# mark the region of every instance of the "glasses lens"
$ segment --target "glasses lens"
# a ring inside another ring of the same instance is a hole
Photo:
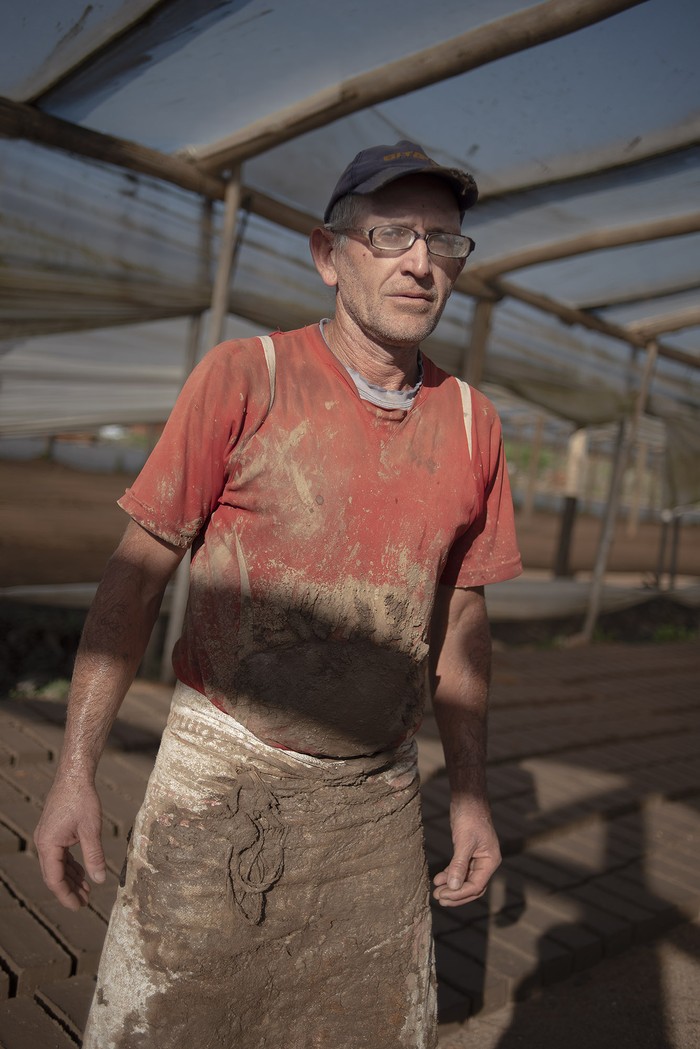
[[[376,248],[389,251],[396,250],[404,250],[410,247],[414,240],[414,234],[412,230],[408,228],[399,226],[378,226],[369,231],[369,236],[371,244]]]
[[[428,248],[431,253],[439,256],[451,258],[464,258],[469,255],[473,247],[473,241],[469,238],[464,236],[444,233],[428,234],[427,241]]]

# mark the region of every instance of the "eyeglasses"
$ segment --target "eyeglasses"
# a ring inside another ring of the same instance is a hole
[[[336,233],[362,233],[368,240],[371,246],[380,251],[395,252],[405,251],[411,248],[417,239],[424,240],[429,253],[436,256],[457,259],[467,258],[475,248],[475,241],[470,237],[442,232],[423,234],[404,226],[384,225],[376,226],[370,229],[359,227],[338,228],[327,224],[324,228]]]

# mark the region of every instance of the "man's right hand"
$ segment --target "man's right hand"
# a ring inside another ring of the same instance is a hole
[[[87,877],[97,884],[104,882],[106,875],[105,860],[101,842],[102,816],[100,800],[93,785],[57,779],[47,797],[43,813],[35,831],[34,837],[44,881],[62,905],[71,910],[77,911],[88,902],[90,888]],[[84,867],[71,855],[70,847],[80,844]]]

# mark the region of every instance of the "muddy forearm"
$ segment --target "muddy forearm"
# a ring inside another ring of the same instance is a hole
[[[477,591],[458,594],[445,614],[443,627],[444,633],[435,671],[433,706],[442,741],[453,800],[460,798],[486,799],[486,781],[487,709],[491,667],[491,639],[482,593]]]
[[[115,573],[108,569],[87,618],[76,659],[68,707],[65,738],[59,768],[59,775],[92,779],[113,723],[142,658],[158,611],[157,607],[144,607],[138,596],[138,579],[115,579]]]
[[[167,545],[131,522],[120,545],[108,564],[86,621],[77,656],[69,700],[65,739],[58,772],[59,777],[91,780],[122,701],[135,676],[157,617],[165,588],[185,551]]]

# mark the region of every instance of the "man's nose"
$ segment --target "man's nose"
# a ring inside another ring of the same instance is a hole
[[[431,256],[428,250],[426,240],[423,238],[417,237],[410,249],[404,252],[401,258],[403,272],[410,272],[416,276],[423,277],[430,273],[432,266]]]

